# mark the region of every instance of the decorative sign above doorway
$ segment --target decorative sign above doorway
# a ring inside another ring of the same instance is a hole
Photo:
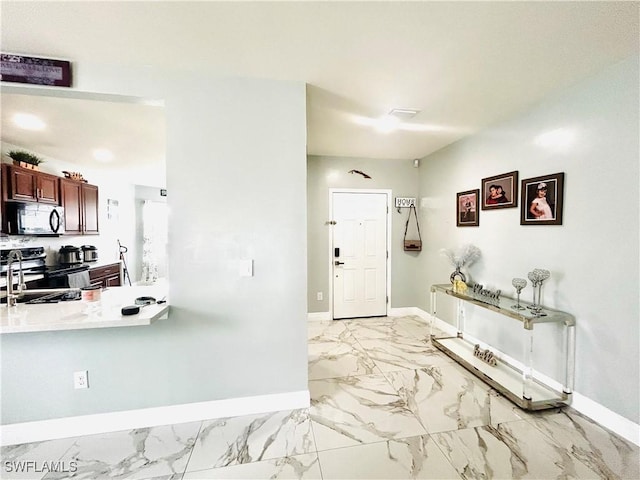
[[[65,87],[71,87],[71,63],[67,61],[54,59],[50,59],[2,53],[0,56],[0,80],[4,82],[12,82]]]

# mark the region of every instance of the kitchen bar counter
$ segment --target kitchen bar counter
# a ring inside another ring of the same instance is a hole
[[[0,334],[88,329],[119,327],[142,326],[150,325],[157,320],[167,318],[169,309],[168,303],[147,305],[141,308],[138,314],[126,316],[121,315],[121,308],[125,306],[134,305],[136,297],[151,296],[160,301],[167,293],[166,283],[160,285],[111,287],[101,292],[101,299],[97,302],[73,301],[45,304],[30,304],[20,303],[13,307],[7,307],[6,304],[0,305]]]

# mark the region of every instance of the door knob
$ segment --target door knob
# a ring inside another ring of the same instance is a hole
[[[341,262],[336,260],[334,263],[334,265],[339,266],[339,265],[343,265],[344,263],[345,262]]]

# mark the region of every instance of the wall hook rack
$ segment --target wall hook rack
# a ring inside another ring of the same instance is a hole
[[[405,197],[396,197],[395,200],[395,207],[397,208],[397,212],[401,214],[401,208],[408,208],[415,207],[416,203],[416,198],[410,197],[409,198]]]

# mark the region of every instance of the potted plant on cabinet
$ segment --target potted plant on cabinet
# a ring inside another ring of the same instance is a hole
[[[12,159],[14,164],[22,167],[34,170],[38,170],[38,165],[44,161],[41,158],[25,151],[12,150],[6,154]]]

